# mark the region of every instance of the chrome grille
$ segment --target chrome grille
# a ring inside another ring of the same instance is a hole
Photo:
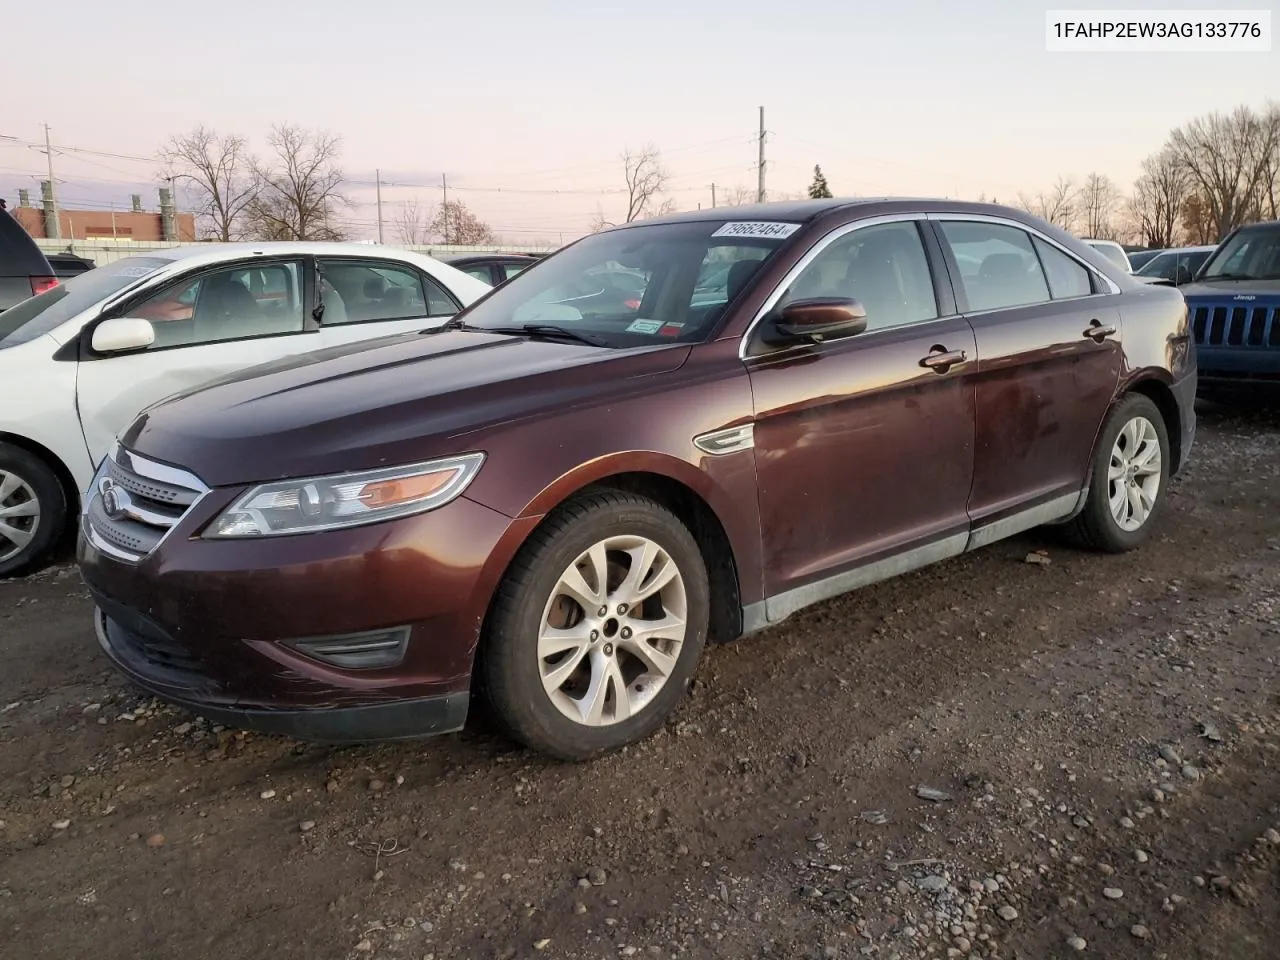
[[[120,559],[135,562],[148,556],[208,489],[197,477],[185,471],[137,456],[117,445],[101,465],[86,498],[83,516],[86,536],[99,549]]]

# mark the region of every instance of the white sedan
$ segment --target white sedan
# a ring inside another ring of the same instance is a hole
[[[144,409],[172,395],[253,366],[313,350],[436,326],[489,291],[491,286],[437,260],[404,250],[359,244],[282,242],[257,244],[213,244],[154,251],[98,267],[0,313],[0,577],[28,568],[47,555],[78,510],[80,497],[115,437]]]

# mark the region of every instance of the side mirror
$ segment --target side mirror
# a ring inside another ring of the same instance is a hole
[[[97,325],[93,332],[91,343],[92,349],[99,353],[115,353],[141,349],[151,346],[155,340],[155,331],[150,320],[126,317],[109,319]]]
[[[781,309],[773,326],[786,342],[803,341],[818,342],[830,339],[852,336],[863,332],[868,324],[865,308],[858,300],[850,298],[814,298],[794,301]]]

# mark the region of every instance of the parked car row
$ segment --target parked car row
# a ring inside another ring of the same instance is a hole
[[[586,237],[505,282],[434,328],[328,349],[238,374],[148,408],[119,433],[85,491],[77,558],[96,605],[97,638],[110,661],[142,687],[220,722],[334,741],[424,736],[461,728],[476,690],[512,737],[558,758],[583,759],[633,743],[658,728],[684,696],[705,643],[757,632],[824,598],[1048,524],[1062,524],[1083,543],[1108,552],[1135,549],[1156,527],[1169,477],[1181,470],[1194,445],[1196,365],[1184,296],[1171,286],[1142,284],[1089,246],[1029,215],[999,206],[942,201],[826,200],[707,210],[635,223]],[[57,335],[83,367],[110,365],[168,321],[138,319],[142,304],[183,302],[185,275],[174,265],[168,281],[124,291]],[[254,299],[272,299],[291,318],[298,297],[324,336],[327,281],[361,306],[369,292],[308,250],[282,280],[254,256],[236,265]]]
[[[489,285],[429,257],[402,250],[358,244],[267,243],[196,245],[125,258],[54,285],[0,313],[0,383],[5,398],[0,417],[0,576],[25,569],[45,558],[74,517],[93,474],[117,436],[145,408],[165,398],[250,367],[317,350],[437,325],[492,289]]]

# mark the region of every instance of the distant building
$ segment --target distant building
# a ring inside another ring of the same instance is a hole
[[[19,205],[10,207],[8,211],[34,239],[84,240],[113,237],[132,240],[193,242],[196,238],[194,215],[174,211],[169,188],[159,189],[160,210],[156,211],[143,210],[141,195],[133,195],[131,209],[118,211],[70,209],[59,205],[56,212],[56,236],[54,226],[54,208],[47,182],[42,182],[43,203],[39,206],[32,206],[27,190],[19,190]]]

